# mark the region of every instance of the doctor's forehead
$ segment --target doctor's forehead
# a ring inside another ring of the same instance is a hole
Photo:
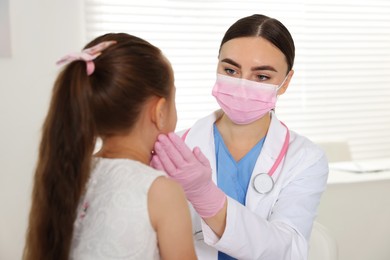
[[[233,64],[231,65],[250,66],[250,67],[257,66],[270,66],[278,70],[287,69],[287,64],[285,56],[280,50],[267,40],[261,37],[242,37],[230,40],[223,44],[219,56],[219,61],[232,61],[237,64]]]

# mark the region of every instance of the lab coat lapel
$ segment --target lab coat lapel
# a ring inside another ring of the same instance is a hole
[[[246,201],[246,206],[254,211],[258,206],[260,201],[270,194],[276,190],[275,188],[268,194],[261,194],[255,191],[253,185],[253,181],[254,177],[261,173],[268,173],[270,169],[271,169],[279,154],[285,141],[286,129],[276,117],[273,111],[271,115],[272,116],[270,126],[260,154],[253,170],[247,192]],[[273,175],[273,178],[275,182],[275,186],[277,186],[276,182],[281,168],[279,166]]]

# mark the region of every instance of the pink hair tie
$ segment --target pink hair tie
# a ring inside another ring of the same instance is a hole
[[[63,57],[58,61],[56,63],[57,65],[61,65],[67,63],[77,60],[82,60],[86,62],[86,68],[88,77],[89,76],[93,73],[95,69],[95,65],[93,61],[95,59],[101,54],[103,50],[114,44],[116,44],[116,41],[105,41],[89,48],[83,50],[82,52],[74,53],[69,54]]]

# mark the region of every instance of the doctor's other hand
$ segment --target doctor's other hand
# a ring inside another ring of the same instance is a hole
[[[192,152],[180,137],[173,133],[169,133],[168,135],[160,134],[154,146],[155,153],[152,158],[150,165],[159,170],[163,170],[173,179],[181,185],[187,197],[199,215],[203,218],[211,218],[223,208],[226,198],[224,192],[217,187],[212,180],[212,172],[209,161],[203,154],[198,147],[195,147]]]

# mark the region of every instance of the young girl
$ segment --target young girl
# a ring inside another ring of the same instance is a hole
[[[135,36],[120,33],[103,35],[90,42],[82,52],[67,55],[58,63],[68,63],[55,82],[50,108],[44,124],[39,156],[35,176],[31,210],[24,254],[24,260],[67,259],[195,259],[188,206],[180,186],[166,177],[164,173],[149,167],[153,146],[159,134],[174,131],[176,124],[175,89],[173,72],[170,64],[158,48]],[[97,137],[104,141],[101,150],[93,155]]]

